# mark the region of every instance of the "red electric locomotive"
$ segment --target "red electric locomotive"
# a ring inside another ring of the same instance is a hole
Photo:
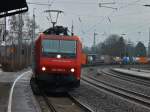
[[[82,63],[82,45],[79,37],[75,36],[69,36],[67,33],[67,28],[65,28],[61,26],[56,26],[47,30],[41,34],[39,36],[35,42],[34,51],[34,62],[33,66],[34,78],[37,82],[46,84],[48,86],[63,86],[71,88],[78,87],[80,84],[81,65]]]
[[[79,37],[73,35],[73,26],[71,35],[68,34],[68,28],[61,26],[55,26],[57,22],[58,17],[59,13],[62,13],[62,11],[54,10],[48,10],[44,12],[47,12],[51,14],[52,12],[57,13],[57,17],[55,22],[52,21],[52,18],[51,20],[51,24],[52,22],[53,26],[42,33],[39,36],[35,42],[34,49],[34,56],[33,67],[32,65],[34,75],[31,79],[31,86],[34,92],[36,93],[37,88],[36,84],[41,85],[45,84],[44,85],[43,87],[54,87],[54,89],[59,88],[57,87],[73,88],[78,87],[80,84],[81,64],[84,64],[85,61],[83,59],[84,55],[82,53],[82,45]]]

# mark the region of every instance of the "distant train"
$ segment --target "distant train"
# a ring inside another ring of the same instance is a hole
[[[34,51],[34,56],[33,69],[34,75],[32,79],[30,80],[33,80],[41,84],[49,87],[54,86],[62,86],[72,88],[78,87],[80,85],[81,73],[81,66],[83,62],[84,64],[85,55],[83,55],[82,50],[82,44],[79,37],[75,36],[69,36],[67,33],[67,29],[61,26],[56,26],[53,28],[51,28],[40,34],[36,41],[35,40]]]
[[[87,54],[87,64],[96,64],[94,65],[101,64],[150,64],[150,58],[146,57],[137,57],[129,56],[131,57],[124,56],[123,58],[110,56],[109,55],[105,55],[99,56],[95,54]]]

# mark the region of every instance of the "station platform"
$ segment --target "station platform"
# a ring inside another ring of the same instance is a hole
[[[32,74],[32,73],[28,74],[27,74],[19,80],[18,81],[15,86],[14,89],[12,96],[11,111],[12,112],[41,112],[37,102],[32,92],[30,85],[30,78]],[[7,112],[7,110],[9,102],[9,98],[10,92],[12,85],[16,78],[25,72],[29,71],[29,69],[28,69],[17,72],[6,72],[0,71],[0,91],[1,89],[0,96],[0,112]]]
[[[130,68],[130,70],[135,71],[147,73],[150,73],[150,70],[147,70],[139,68]]]
[[[143,70],[139,69],[141,70],[135,69],[131,69],[133,68],[129,69],[116,68],[112,68],[112,70],[116,72],[125,74],[138,77],[146,79],[150,79],[150,71],[148,70]]]

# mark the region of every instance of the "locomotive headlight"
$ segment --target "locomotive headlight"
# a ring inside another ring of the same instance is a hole
[[[44,67],[42,67],[42,71],[45,71],[47,69]]]
[[[71,68],[71,71],[72,73],[76,71],[75,70],[74,68]]]
[[[60,59],[61,57],[60,53],[59,55],[58,53],[57,58]]]

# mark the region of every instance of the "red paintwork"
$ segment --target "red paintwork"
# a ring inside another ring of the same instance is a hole
[[[67,75],[71,74],[70,68],[75,68],[75,72],[73,73],[77,80],[80,80],[81,68],[82,47],[81,42],[79,38],[80,37],[74,36],[66,36],[54,35],[50,35],[40,34],[40,35],[37,39],[35,43],[35,66],[36,64],[34,71],[36,76],[37,75],[42,75],[43,71],[41,70],[43,66],[46,67],[46,71],[44,71],[50,75],[53,73],[54,74]],[[68,40],[76,40],[77,42],[77,57],[73,59],[66,59],[60,58],[62,59],[53,58],[43,57],[41,51],[42,51],[41,47],[41,43],[43,39],[47,39]]]

